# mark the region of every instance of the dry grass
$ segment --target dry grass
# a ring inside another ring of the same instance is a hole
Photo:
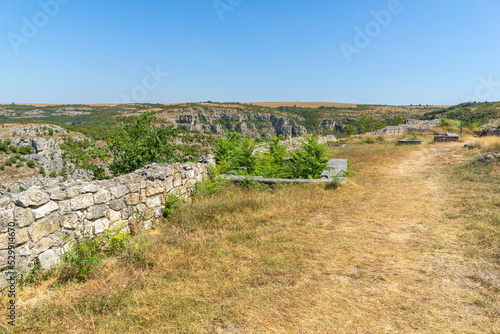
[[[40,286],[24,288],[19,295],[19,324],[13,332],[22,333],[300,333],[496,333],[500,328],[498,241],[499,227],[498,165],[476,166],[468,162],[498,145],[495,140],[482,140],[482,150],[463,150],[460,143],[403,147],[394,146],[394,141],[372,144],[351,144],[344,148],[336,148],[330,153],[350,160],[357,175],[338,190],[328,190],[323,186],[291,187],[260,191],[229,187],[216,196],[199,200],[187,206],[159,228],[147,235],[156,264],[152,269],[144,269],[112,258],[94,278],[83,284],[71,283],[60,286],[54,278]]]

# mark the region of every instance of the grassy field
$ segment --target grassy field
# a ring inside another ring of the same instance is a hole
[[[35,285],[27,285],[18,292],[18,323],[11,333],[497,333],[500,329],[500,220],[500,169],[498,164],[475,165],[471,162],[485,153],[500,149],[500,140],[496,138],[473,139],[482,143],[482,149],[465,150],[462,143],[430,144],[431,138],[426,136],[423,146],[407,147],[395,146],[395,138],[372,144],[354,143],[330,149],[329,155],[349,159],[356,174],[343,186],[337,189],[315,186],[280,187],[270,190],[247,189],[228,186],[214,196],[201,198],[187,205],[151,232],[135,237],[149,244],[148,256],[155,260],[155,266],[147,268],[119,257],[109,258],[86,283],[62,283],[54,276]],[[1,312],[1,328],[7,329],[5,314]],[[4,310],[7,302],[4,292],[0,301]]]

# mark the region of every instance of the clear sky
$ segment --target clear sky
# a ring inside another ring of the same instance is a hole
[[[301,101],[343,102],[384,104],[456,104],[469,100],[500,101],[500,4],[498,0],[360,0],[356,1],[336,0],[184,0],[180,1],[154,0],[135,1],[131,0],[0,0],[0,103],[87,103],[142,102],[160,103],[214,101],[223,102]]]

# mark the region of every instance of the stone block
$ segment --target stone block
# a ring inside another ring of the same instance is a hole
[[[48,194],[37,189],[32,189],[17,195],[13,198],[16,205],[26,208],[31,207],[38,207],[45,204],[49,202],[50,198]]]
[[[141,187],[140,183],[132,183],[134,184],[129,184],[129,191],[132,193],[138,193],[140,191]]]
[[[50,199],[54,201],[59,201],[64,200],[68,197],[67,196],[66,192],[61,191],[57,190],[50,193]]]
[[[109,190],[112,196],[116,199],[118,199],[129,193],[129,190],[127,186],[123,185],[119,186],[111,187]]]
[[[44,252],[53,246],[56,242],[53,237],[44,237],[36,243],[32,250],[32,254],[35,256],[43,252]]]
[[[64,200],[66,201],[61,201],[58,203],[59,207],[59,213],[61,214],[65,214],[71,212],[71,201],[69,200]]]
[[[106,218],[101,218],[103,219],[99,219],[94,222],[94,230],[96,234],[100,234],[102,233],[109,227],[110,223],[108,219]]]
[[[81,190],[81,194],[91,193],[95,193],[98,192],[99,188],[98,185],[91,183],[84,185]]]
[[[42,238],[55,232],[59,229],[60,225],[60,216],[57,214],[53,214],[49,216],[36,221],[30,231],[31,238],[35,243]]]
[[[14,222],[14,212],[13,210],[9,210],[1,209],[0,212],[0,231],[1,233],[5,233],[8,229],[8,224]]]
[[[44,217],[53,212],[59,209],[59,207],[57,203],[53,201],[51,201],[46,204],[34,210],[33,211],[36,220]]]
[[[25,227],[30,226],[34,223],[34,216],[32,210],[19,207],[14,208],[14,218],[19,227],[21,228]]]
[[[118,199],[110,201],[109,206],[112,210],[117,211],[119,211],[126,207],[125,203],[124,201],[120,199]]]
[[[122,219],[121,213],[117,211],[112,210],[108,210],[107,215],[107,217],[110,222],[114,222],[118,221]]]
[[[182,182],[182,179],[180,174],[176,174],[174,177],[173,183],[174,187],[178,187],[181,186]]]
[[[97,204],[101,204],[109,202],[111,199],[111,194],[109,191],[105,190],[100,190],[94,194],[94,203]]]
[[[51,250],[48,250],[43,253],[39,255],[39,259],[41,268],[45,270],[49,269],[53,266],[59,263],[60,263],[61,260],[59,256],[55,251]]]
[[[125,204],[129,206],[134,205],[136,205],[140,203],[140,195],[137,193],[133,193],[124,197]]]
[[[159,196],[155,196],[147,198],[146,202],[146,206],[149,208],[154,208],[162,205],[161,197]]]
[[[94,205],[94,195],[92,194],[85,194],[77,196],[71,199],[71,209],[74,211],[84,209]]]
[[[86,216],[87,219],[92,220],[104,217],[108,208],[106,205],[95,205],[88,208],[85,216]]]
[[[21,229],[15,231],[15,238],[14,243],[16,247],[24,244],[27,242],[31,241],[29,234],[27,229]],[[10,242],[9,238],[11,238],[8,233],[4,233],[0,235],[0,249],[3,250],[8,249],[9,243]]]
[[[79,195],[80,195],[81,189],[78,187],[72,187],[68,189],[67,188],[66,195],[67,193],[67,198],[71,199]]]
[[[78,226],[78,224],[81,220],[78,214],[74,213],[70,213],[62,217],[61,218],[62,227],[69,230],[75,230]]]
[[[149,183],[147,188],[146,189],[146,196],[149,197],[160,194],[164,192],[164,186],[162,182],[147,182]]]

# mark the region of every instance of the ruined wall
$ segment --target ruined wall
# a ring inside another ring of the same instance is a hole
[[[392,135],[401,135],[412,134],[412,132],[424,132],[429,130],[440,125],[441,121],[440,119],[430,120],[419,120],[409,119],[405,121],[405,124],[394,126],[388,126],[376,131],[363,134],[369,136]]]
[[[80,181],[67,182],[41,188],[33,187],[20,194],[0,198],[0,268],[7,267],[9,242],[15,243],[16,267],[19,272],[27,271],[31,262],[38,261],[43,268],[48,268],[57,263],[64,250],[63,234],[78,239],[82,229],[89,233],[93,230],[97,233],[102,233],[106,227],[121,222],[127,229],[132,221],[139,222],[141,217],[145,218],[144,223],[137,228],[142,229],[151,229],[155,217],[161,217],[165,200],[169,193],[178,190],[182,196],[188,196],[194,184],[203,179],[206,174],[208,162],[163,165],[153,164],[129,174],[112,179],[85,183]],[[15,238],[9,240],[10,226],[14,229]]]

